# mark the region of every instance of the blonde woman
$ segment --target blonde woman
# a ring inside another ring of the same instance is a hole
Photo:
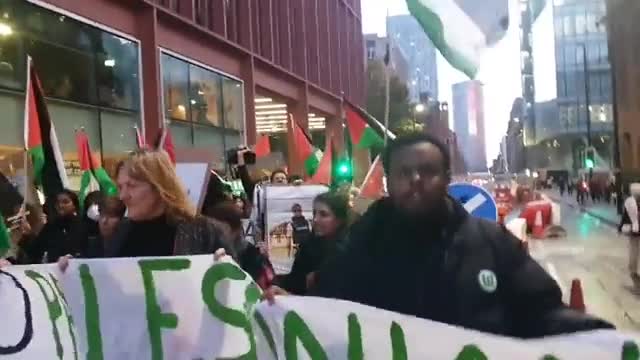
[[[226,254],[234,256],[224,225],[196,214],[196,210],[189,200],[166,153],[159,151],[138,151],[118,167],[116,176],[119,196],[128,209],[128,218],[120,223],[105,252],[106,257],[132,257],[212,254],[221,249],[225,250]]]

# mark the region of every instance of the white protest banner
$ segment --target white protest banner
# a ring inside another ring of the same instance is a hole
[[[639,359],[637,343],[640,339],[638,335],[626,335],[613,331],[596,331],[565,336],[551,337],[541,340],[522,340],[486,334],[347,302],[328,299],[305,297],[284,297],[277,299],[276,305],[261,304],[257,306],[256,327],[269,327],[269,331],[257,331],[258,354],[272,353],[270,359],[346,359],[350,360],[377,359],[403,360],[408,359],[479,360],[507,359],[514,360],[556,360],[575,359],[622,360]],[[621,356],[626,342],[626,357]]]
[[[263,303],[255,307],[261,293],[247,275],[234,264],[226,261],[214,262],[211,256],[89,260],[74,260],[63,275],[55,265],[17,266],[0,270],[0,306],[4,320],[0,329],[0,359],[174,360],[219,359],[323,359],[374,360],[435,359],[458,360],[507,359],[527,360],[604,359],[638,360],[638,335],[627,335],[613,331],[603,331],[526,341],[494,336],[342,301],[307,297],[281,297],[273,307]]]
[[[73,260],[65,273],[61,275],[56,265],[18,266],[7,268],[0,272],[0,308],[4,314],[3,323],[12,326],[0,326],[0,359],[136,359],[190,359],[232,358],[246,354],[247,358],[256,358],[252,330],[246,314],[259,299],[260,291],[251,278],[234,264],[227,262],[214,262],[212,255],[182,258],[156,258],[91,260],[85,261]]]

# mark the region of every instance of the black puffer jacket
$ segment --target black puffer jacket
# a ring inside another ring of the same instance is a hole
[[[282,282],[282,287],[289,292],[296,295],[305,295],[307,292],[307,276],[321,269],[324,264],[329,263],[334,256],[344,247],[345,231],[339,231],[333,238],[324,238],[313,235],[302,243],[297,253],[290,273],[285,276]]]
[[[593,329],[613,327],[606,322],[572,310],[562,303],[560,289],[553,279],[529,256],[522,243],[503,227],[469,216],[461,205],[450,199],[440,221],[431,224],[411,225],[397,215],[387,198],[372,205],[359,221],[352,226],[347,249],[332,264],[316,274],[316,286],[312,291],[313,295],[342,299],[471,329],[502,335],[528,338]]]

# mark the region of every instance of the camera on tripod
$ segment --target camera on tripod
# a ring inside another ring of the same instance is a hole
[[[247,150],[242,154],[244,161],[244,165],[252,165],[256,163],[256,155],[254,151],[252,151],[247,147],[237,147],[227,151],[226,155],[227,161],[230,165],[237,165],[239,161],[238,157],[238,153],[243,150]]]

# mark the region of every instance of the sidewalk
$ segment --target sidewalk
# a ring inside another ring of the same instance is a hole
[[[550,199],[556,202],[562,202],[573,208],[578,209],[583,212],[585,212],[594,217],[611,226],[617,227],[620,221],[620,216],[618,215],[616,207],[612,204],[600,203],[593,204],[590,199],[587,200],[585,206],[580,206],[576,200],[575,193],[570,196],[566,194],[562,197],[557,189],[543,191]]]

